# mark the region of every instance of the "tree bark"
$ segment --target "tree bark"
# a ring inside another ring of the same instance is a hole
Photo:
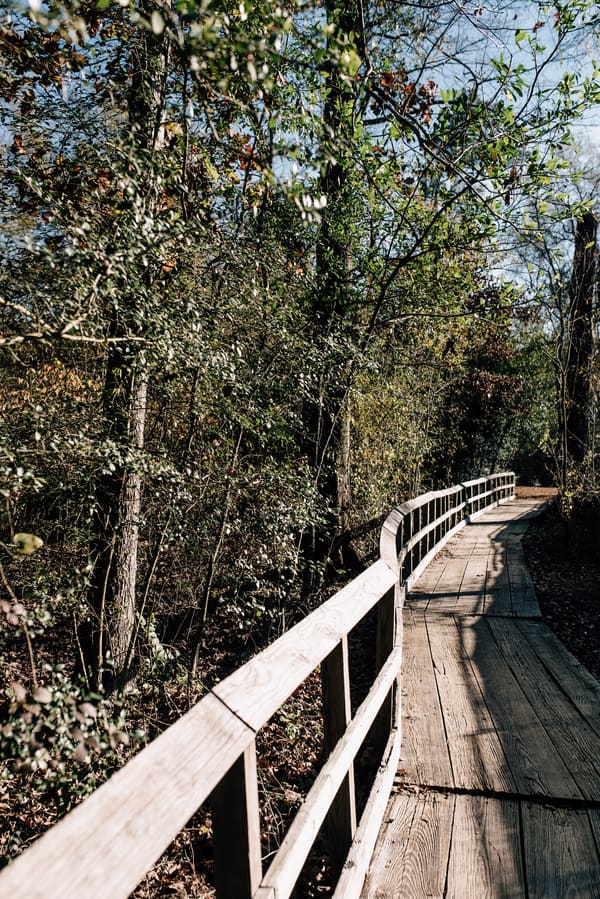
[[[564,423],[566,465],[583,465],[592,447],[592,368],[595,348],[594,325],[594,296],[596,281],[597,257],[597,219],[592,213],[587,213],[577,222],[572,275],[569,290],[570,296],[566,356],[566,398],[561,413]]]
[[[326,76],[323,112],[324,133],[323,144],[331,148],[326,155],[328,159],[320,181],[320,190],[327,199],[327,205],[323,211],[316,246],[316,293],[313,304],[314,324],[321,334],[331,334],[342,325],[347,326],[351,310],[352,241],[351,228],[352,191],[349,176],[352,169],[348,159],[353,140],[355,90],[350,79],[342,74],[338,65],[332,63]],[[334,560],[341,562],[351,500],[350,463],[350,430],[345,411],[348,389],[347,374],[350,370],[347,359],[336,360],[322,373],[318,397],[304,406],[304,423],[308,451],[322,505],[326,511],[324,524],[310,529],[304,538],[302,548],[306,564],[303,588],[305,595],[315,589],[319,580],[319,568]],[[337,35],[361,34],[360,5],[355,1],[326,0],[328,23],[335,25]]]
[[[132,313],[143,299],[132,295],[110,310],[108,335],[113,341],[109,346],[103,392],[103,411],[106,437],[115,442],[121,457],[111,464],[114,469],[100,477],[95,494],[94,533],[91,550],[93,566],[90,588],[91,621],[82,631],[83,661],[97,688],[104,686],[122,688],[133,675],[136,627],[136,592],[142,489],[141,458],[144,442],[149,374],[146,355],[139,340],[128,342],[126,338],[141,338],[143,334]],[[149,217],[156,215],[157,197],[152,184],[153,156],[164,144],[163,114],[169,50],[168,39],[140,28],[132,47],[133,72],[128,97],[129,125],[129,141],[138,165],[149,174],[143,192]],[[145,0],[139,6],[144,16],[149,18],[155,5]],[[145,288],[150,290],[155,276],[151,271],[145,274]]]

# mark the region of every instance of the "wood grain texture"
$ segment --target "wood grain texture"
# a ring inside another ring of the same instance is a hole
[[[516,786],[508,765],[504,747],[497,733],[483,694],[462,643],[459,631],[454,619],[442,616],[427,619],[427,626],[436,680],[442,709],[456,788],[471,790],[491,790],[497,792],[515,792]]]
[[[405,575],[414,582],[419,573],[443,546],[451,536],[463,527],[465,506],[462,486],[458,485],[450,488],[429,492],[407,502],[392,511],[383,524],[380,539],[380,556],[396,573],[404,565]]]
[[[529,645],[536,654],[547,670],[560,684],[574,705],[583,716],[590,727],[600,734],[600,684],[580,661],[574,657],[550,629],[541,622],[522,621],[518,623],[518,627],[525,637]]]
[[[530,703],[568,769],[577,787],[572,798],[600,799],[600,740],[597,732],[591,728],[558,682],[551,676],[531,647],[514,620],[489,618],[489,624],[495,639],[508,665],[518,680]]]
[[[422,897],[443,897],[449,853],[455,797],[438,793],[418,793],[404,792],[392,796],[385,813],[383,826],[374,853],[374,862],[369,870],[360,899],[418,899]]]
[[[404,642],[401,686],[403,715],[402,724],[402,745],[401,776],[407,783],[454,787],[454,781],[437,687],[434,672],[425,620],[422,614],[409,609],[404,612]]]
[[[238,833],[228,837],[243,862],[230,867],[246,870],[246,885],[232,878],[225,892],[282,897],[281,882],[258,884],[260,869],[254,735],[315,667],[331,653],[332,706],[344,713],[326,712],[333,751],[319,784],[320,795],[310,794],[299,815],[298,840],[287,841],[296,868],[319,820],[347,775],[367,724],[384,707],[386,731],[393,722],[382,765],[341,878],[339,897],[357,896],[398,756],[397,699],[392,690],[402,652],[393,635],[398,610],[391,598],[397,586],[397,567],[380,560],[299,625],[224,682],[132,762],[0,877],[0,891],[10,897],[126,896],[215,786],[215,828],[221,833],[218,866],[225,871],[232,856],[226,845],[228,822],[238,823]],[[432,558],[425,583],[427,617],[406,616],[415,639],[413,655],[407,652],[405,694],[425,702],[426,714],[408,724],[407,745],[421,769],[414,776],[468,790],[560,792],[567,758],[584,796],[597,799],[600,769],[598,697],[588,682],[548,640],[522,626],[509,632],[499,620],[495,631],[472,613],[530,615],[536,606],[521,558],[520,538],[533,507],[525,502],[497,505],[499,476],[471,484],[479,521],[464,528],[441,557],[435,558],[445,531],[462,513],[463,487],[426,495],[397,510],[396,524],[409,515],[416,565]],[[514,854],[515,802],[433,793],[414,794],[410,827],[405,804],[398,809],[398,825],[407,833],[400,888],[394,881],[382,895],[442,895],[452,838],[450,884],[466,871],[477,890],[460,895],[484,895],[495,878],[497,896],[519,889],[518,853]],[[348,727],[347,662],[334,647],[344,648],[346,635],[384,596],[378,629],[378,663],[384,665],[364,707]],[[599,842],[597,810],[564,810],[574,845],[580,846],[577,871]],[[534,661],[528,677],[522,676],[522,658],[528,645]],[[578,886],[571,870],[568,890],[587,889],[584,876]],[[503,855],[515,860],[499,873],[496,859]],[[533,812],[527,820],[533,840],[537,820]],[[486,501],[495,507],[485,514],[480,507]],[[544,884],[543,864],[535,877]],[[287,890],[293,873],[287,868]]]
[[[330,754],[340,739],[344,737],[351,717],[350,680],[349,667],[348,640],[345,635],[338,645],[322,662],[321,670],[323,701],[324,751]],[[332,800],[327,817],[327,832],[334,864],[340,869],[351,844],[356,827],[356,800],[354,774],[354,765],[351,761],[337,792]]]
[[[435,568],[430,567],[419,580],[418,590],[414,589],[409,594],[407,605],[412,608],[434,612],[448,612],[452,613],[456,610],[459,599],[459,589],[467,562],[464,558],[450,555],[443,558],[443,567]]]
[[[525,856],[527,860],[527,884],[529,899],[547,899],[551,897],[564,897],[568,899],[598,899],[600,895],[600,860],[588,813],[585,809],[554,808],[525,802],[522,809],[523,821],[523,843]]]
[[[471,553],[459,582],[455,607],[455,613],[470,615],[483,613],[486,595],[487,558],[489,554],[487,542],[481,546],[483,541],[479,540],[473,544]]]
[[[597,850],[600,856],[600,808],[592,808],[588,810],[588,815],[592,832],[594,837]],[[599,879],[600,881],[600,874]]]
[[[345,734],[337,743],[316,779],[305,800],[291,824],[278,853],[264,877],[263,884],[276,889],[279,899],[290,894],[320,827],[359,749],[366,737],[399,672],[402,648],[397,646],[377,676],[369,693],[357,711]],[[382,767],[384,776],[388,778],[385,799],[387,800],[394,772],[386,769],[391,757],[396,760],[399,752],[399,733],[396,729],[390,734]],[[362,822],[355,834],[355,843],[359,840],[358,833],[365,826]],[[381,820],[381,816],[375,827],[376,833]]]
[[[429,606],[431,599],[435,596],[437,587],[440,582],[445,582],[447,578],[445,572],[450,562],[451,558],[445,550],[433,560],[410,591],[407,598],[407,606],[413,608],[423,611]]]
[[[91,797],[41,839],[37,844],[0,875],[0,894],[25,899],[109,896],[113,899],[129,894],[245,750],[253,743],[255,733],[336,644],[396,583],[396,575],[380,560],[307,619],[224,682],[127,765]],[[252,725],[240,720],[244,712]],[[229,699],[234,709],[226,707]]]
[[[482,610],[489,615],[512,615],[512,600],[507,565],[508,541],[493,537],[489,542],[489,550],[486,563],[485,582],[485,601]]]
[[[526,896],[521,848],[518,804],[514,801],[493,799],[481,796],[467,795],[457,795],[456,799],[448,874],[446,899],[515,899]]]
[[[406,589],[410,590],[420,577],[424,571],[426,571],[431,563],[449,540],[457,533],[461,531],[466,524],[463,520],[450,531],[440,540],[438,544],[429,551],[425,556],[421,556],[420,561],[413,568],[408,576],[403,567]]]
[[[461,638],[466,656],[471,660],[472,669],[478,682],[504,751],[518,792],[527,795],[543,795],[551,797],[572,797],[578,795],[577,787],[567,767],[537,716],[535,707],[529,701],[518,680],[507,665],[494,639],[486,617],[461,620]]]
[[[375,664],[376,671],[380,671],[386,660],[396,647],[402,647],[402,624],[401,609],[402,595],[399,589],[395,588],[389,591],[378,604],[377,608]],[[379,712],[372,733],[373,746],[375,751],[382,755],[393,727],[398,727],[400,722],[396,718],[396,708],[400,677],[398,676]]]
[[[457,535],[427,570],[408,599],[404,614],[403,711],[403,778],[418,781],[427,788],[412,795],[402,792],[390,802],[362,894],[364,898],[443,896],[453,899],[499,899],[600,897],[600,808],[582,806],[586,799],[600,803],[600,685],[569,654],[543,624],[530,617],[538,614],[537,602],[524,565],[520,538],[534,509],[531,503],[519,501],[498,506]],[[431,831],[437,816],[418,810],[443,797],[454,809],[447,831],[450,840],[447,866],[432,849]],[[481,570],[486,571],[486,615],[464,614],[478,589]],[[439,790],[439,781],[448,776],[446,740],[455,782],[449,797]],[[529,795],[538,797],[534,803],[518,797]],[[577,808],[563,805],[577,799]]]
[[[396,583],[396,576],[383,561],[378,561],[341,590],[335,596],[253,659],[218,685],[213,692],[244,721],[254,730],[261,728],[320,662],[338,643]]]
[[[261,845],[256,756],[256,748],[254,742],[232,766],[213,792],[211,800],[215,870],[215,880],[219,899],[237,899],[241,896],[253,896],[260,883],[262,874]]]
[[[527,568],[520,539],[516,539],[508,543],[507,560],[508,574],[511,594],[512,614],[517,617],[541,617],[541,612],[531,577]]]
[[[372,856],[387,805],[393,778],[399,755],[400,735],[399,730],[391,733],[384,755],[360,821],[354,840],[335,890],[333,899],[359,899],[370,860]]]

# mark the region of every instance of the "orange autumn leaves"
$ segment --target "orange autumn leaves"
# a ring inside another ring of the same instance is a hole
[[[382,102],[387,95],[400,107],[401,114],[406,115],[410,114],[423,118],[425,122],[430,123],[432,116],[432,107],[437,94],[437,85],[434,81],[430,80],[421,85],[409,79],[407,72],[401,68],[394,71],[385,71],[380,75],[378,94],[373,104],[376,112],[382,110]]]

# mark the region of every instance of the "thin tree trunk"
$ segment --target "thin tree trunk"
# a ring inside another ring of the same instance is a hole
[[[139,525],[141,510],[142,479],[138,462],[134,456],[124,470],[120,504],[120,538],[117,544],[114,563],[114,580],[113,615],[109,628],[111,653],[115,672],[121,681],[129,679],[132,654],[130,650],[132,638],[135,631],[137,567],[138,563]],[[137,455],[143,449],[147,401],[148,375],[145,356],[141,353],[137,356],[130,419],[131,432],[128,439]]]
[[[111,310],[108,335],[115,341],[109,345],[103,393],[103,411],[107,438],[114,442],[121,457],[111,462],[112,470],[102,475],[96,489],[93,539],[91,553],[94,566],[90,586],[91,621],[82,628],[80,639],[85,665],[97,688],[107,684],[120,689],[131,678],[134,668],[134,643],[136,632],[136,590],[142,489],[141,454],[144,445],[148,384],[148,366],[145,352],[135,340],[127,344],[127,338],[144,336],[131,313],[142,300],[132,294]],[[157,197],[153,187],[154,154],[164,146],[163,113],[169,50],[168,38],[140,28],[132,45],[133,72],[128,97],[129,121],[129,137],[136,162],[143,165],[147,172],[144,198],[149,218],[156,215]],[[141,9],[149,19],[155,4],[142,0]],[[154,274],[148,271],[145,275],[146,288],[151,290]],[[110,677],[104,674],[110,666]]]
[[[351,149],[354,130],[353,114],[354,89],[349,78],[344,78],[334,64],[326,76],[326,94],[323,108],[324,144],[334,141],[319,187],[328,200],[323,212],[316,247],[316,291],[313,306],[315,327],[324,335],[333,333],[351,313],[351,288],[352,254],[350,219],[353,202],[347,158]],[[351,372],[347,362],[334,360],[322,374],[318,398],[306,404],[304,412],[304,429],[307,436],[307,448],[325,515],[323,524],[309,529],[302,542],[302,551],[305,561],[303,591],[306,596],[317,587],[321,578],[321,569],[337,554],[339,562],[350,505],[350,432],[346,425],[344,409],[348,388],[345,375]],[[325,5],[329,24],[334,24],[339,34],[360,34],[359,4],[354,0],[343,4],[338,0],[326,0]]]
[[[565,427],[567,461],[579,466],[584,463],[592,445],[592,369],[595,346],[593,320],[597,257],[596,243],[597,221],[593,213],[587,213],[577,223],[572,275],[570,285],[570,296],[566,375],[566,394]]]

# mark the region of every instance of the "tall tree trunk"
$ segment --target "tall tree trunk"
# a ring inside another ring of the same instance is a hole
[[[138,455],[143,450],[148,379],[144,355],[138,352],[135,360],[125,354],[118,343],[110,349],[103,393],[103,409],[108,428],[107,436],[126,454],[122,464],[111,463],[115,470],[106,472],[101,478],[96,489],[94,522],[95,538],[92,552],[95,562],[91,583],[91,603],[93,614],[93,625],[90,637],[81,642],[88,650],[87,666],[92,670],[96,687],[102,686],[105,666],[110,658],[111,675],[110,680],[113,685],[121,685],[129,678],[135,628],[137,563],[142,484]]]
[[[92,557],[94,565],[90,588],[91,625],[83,635],[84,663],[98,688],[108,683],[113,687],[121,687],[132,677],[136,626],[136,590],[142,490],[140,455],[144,445],[148,383],[147,359],[141,342],[135,340],[143,335],[132,314],[142,299],[131,294],[111,310],[108,332],[110,339],[103,393],[103,410],[107,438],[115,442],[122,457],[112,465],[114,470],[102,476],[96,488]],[[138,31],[132,47],[133,72],[128,98],[130,141],[136,164],[148,173],[143,192],[148,217],[156,216],[157,198],[153,185],[154,154],[164,145],[163,112],[169,47],[167,38],[142,29]],[[150,18],[154,4],[143,0],[139,9],[145,17]],[[144,288],[150,291],[154,277],[153,272],[146,272]]]
[[[592,369],[595,345],[594,332],[594,296],[596,281],[597,255],[596,243],[597,235],[597,219],[592,213],[587,213],[577,223],[572,275],[570,285],[570,296],[566,356],[566,394],[564,408],[561,413],[564,419],[566,463],[579,466],[584,463],[592,446]]]
[[[349,178],[352,168],[349,158],[353,139],[355,90],[349,77],[344,76],[337,63],[332,63],[326,76],[323,116],[324,130],[323,143],[328,149],[328,161],[321,177],[320,190],[328,201],[323,212],[316,247],[316,293],[313,303],[314,322],[321,334],[330,335],[349,317],[351,305],[352,242],[351,233],[352,186]],[[339,358],[322,373],[318,397],[305,405],[304,424],[310,457],[323,507],[326,511],[324,525],[312,528],[303,541],[303,552],[306,562],[304,593],[310,592],[316,587],[318,567],[331,561],[334,554],[341,561],[351,499],[350,470],[350,430],[347,422],[348,360]],[[338,0],[326,0],[327,21],[336,27],[336,36],[362,33],[358,0],[343,3]]]

